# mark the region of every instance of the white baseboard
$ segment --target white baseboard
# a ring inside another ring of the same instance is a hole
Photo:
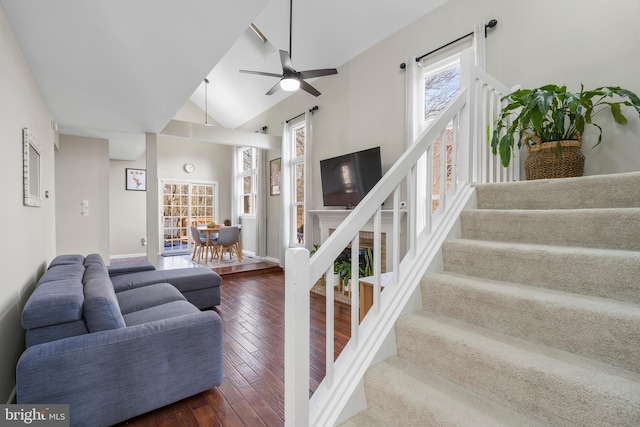
[[[265,260],[279,264],[280,264],[280,260],[278,258],[270,257],[266,256],[268,257],[264,257]]]
[[[147,255],[146,251],[145,253],[126,254],[114,255],[110,255],[110,259],[120,259],[129,258],[146,257]]]

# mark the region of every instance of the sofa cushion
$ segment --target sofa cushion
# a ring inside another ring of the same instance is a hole
[[[56,264],[58,265],[50,266],[49,268],[40,279],[37,286],[39,286],[44,283],[62,280],[74,280],[80,282],[82,279],[85,269],[82,264]]]
[[[95,279],[108,279],[109,277],[108,272],[106,266],[97,264],[90,264],[86,265],[84,274],[81,280],[85,283],[90,280]]]
[[[58,265],[74,264],[78,264],[82,265],[84,261],[85,257],[81,255],[77,254],[70,254],[68,255],[62,255],[58,256],[50,263],[49,268]]]
[[[208,288],[219,287],[221,283],[221,279],[219,275],[208,268],[202,267],[196,267],[194,268],[185,268],[166,270],[146,271],[116,276],[112,277],[112,282],[116,292],[159,283],[170,283],[183,293],[190,291]]]
[[[144,271],[153,271],[156,269],[154,265],[148,262],[142,263],[113,265],[107,266],[108,271],[110,276],[116,276],[124,274],[127,274]]]
[[[132,289],[120,292],[116,294],[122,315],[125,315],[129,313],[146,309],[151,307],[160,305],[175,301],[186,300],[182,294],[172,285],[167,283],[161,283],[140,288]]]
[[[84,305],[84,318],[89,332],[94,332],[122,328],[126,326],[120,310],[120,308],[112,285],[108,277],[93,278],[85,282],[84,287],[84,294],[85,298]]]
[[[102,257],[98,254],[93,253],[95,254],[90,254],[85,257],[84,262],[85,267],[91,264],[96,264],[104,266],[106,269],[106,265]]]
[[[84,297],[82,284],[80,280],[66,279],[52,281],[41,284],[36,288],[28,300],[22,312],[22,326],[26,329],[39,328],[69,322],[76,321],[82,318]]]
[[[125,315],[124,318],[125,322],[128,327],[166,319],[181,316],[188,314],[201,312],[195,306],[186,301],[174,301],[168,303],[133,312]]]
[[[44,327],[32,329],[28,329],[26,332],[26,346],[29,347],[38,344],[55,341],[61,339],[89,333],[83,320],[78,320],[76,321]]]

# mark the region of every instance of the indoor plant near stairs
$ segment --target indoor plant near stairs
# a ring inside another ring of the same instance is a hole
[[[525,144],[529,154],[525,160],[525,170],[527,179],[555,178],[582,175],[584,168],[584,157],[581,151],[582,135],[587,124],[593,125],[599,131],[596,146],[602,142],[602,128],[593,121],[593,116],[606,109],[610,111],[616,123],[623,125],[628,122],[622,111],[622,106],[633,107],[640,115],[640,99],[634,92],[618,87],[601,87],[591,90],[585,90],[582,84],[579,93],[568,92],[565,86],[547,85],[534,89],[520,89],[502,98],[504,104],[503,109],[495,123],[491,143],[493,154],[499,154],[504,167],[509,166],[516,141],[519,149]]]

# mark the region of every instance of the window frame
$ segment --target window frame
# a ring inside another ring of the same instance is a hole
[[[238,189],[237,194],[238,200],[237,204],[238,208],[239,216],[255,218],[256,216],[256,207],[258,195],[258,176],[259,172],[258,155],[258,150],[254,147],[245,146],[237,148],[238,166],[238,176],[237,180],[238,184]],[[244,151],[250,150],[252,153],[251,167],[247,169],[244,169]],[[245,193],[244,181],[246,177],[251,177],[251,190],[249,193]],[[250,212],[245,212],[245,199],[248,195],[250,199]]]
[[[306,120],[303,119],[290,124],[290,139],[289,143],[291,148],[292,157],[290,161],[290,172],[291,194],[290,207],[291,211],[290,232],[290,238],[289,247],[305,247],[307,232],[307,227],[303,228],[301,243],[298,238],[298,229],[297,222],[299,206],[302,206],[303,214],[303,225],[304,227],[307,214],[307,181],[306,183],[307,151]],[[302,164],[304,170],[303,175],[303,186],[302,184],[303,196],[302,201],[297,201],[297,191],[298,189],[296,177],[297,167]],[[305,132],[304,139],[304,154],[296,156],[297,136],[297,132],[301,129]]]

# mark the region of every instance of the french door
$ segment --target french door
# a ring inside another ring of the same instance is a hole
[[[208,223],[217,219],[217,183],[211,182],[178,182],[161,180],[162,195],[161,206],[162,215],[161,228],[161,234],[163,243],[162,254],[168,254],[184,252],[190,252],[193,248],[193,243],[190,236],[189,227]]]

